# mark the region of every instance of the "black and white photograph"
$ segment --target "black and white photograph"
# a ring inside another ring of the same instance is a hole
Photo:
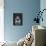
[[[13,13],[13,25],[22,25],[22,20],[23,22],[22,17],[22,13]]]

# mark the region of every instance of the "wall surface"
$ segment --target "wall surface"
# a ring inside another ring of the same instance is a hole
[[[0,42],[4,41],[4,0],[0,0]]]
[[[40,3],[40,10],[43,11],[41,10],[46,9],[46,4],[46,0],[41,0]],[[43,23],[41,20],[40,25],[46,26],[46,10],[43,12],[42,18],[43,16]]]
[[[41,20],[40,25],[45,26],[46,27],[46,10],[44,11],[42,16],[43,17],[43,22]],[[46,9],[46,0],[42,0],[40,1],[40,10]],[[46,44],[46,40],[45,40],[45,44]],[[45,35],[46,36],[46,35]],[[45,38],[46,38],[46,37]]]
[[[10,41],[17,41],[21,38],[25,36],[30,30],[31,32],[32,24],[34,22],[32,22],[34,18],[35,16],[36,18],[36,14],[35,13],[39,11],[40,7],[40,0],[5,0],[4,3],[5,1],[5,5],[4,9],[5,7],[4,12],[4,26],[5,30],[4,28],[5,33],[4,31],[5,36],[5,40]],[[13,26],[13,15],[14,11],[16,13],[23,13],[23,25],[21,26]]]

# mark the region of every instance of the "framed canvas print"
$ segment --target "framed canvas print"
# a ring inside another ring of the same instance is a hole
[[[23,20],[22,19],[22,13],[13,13],[13,25],[22,25]]]

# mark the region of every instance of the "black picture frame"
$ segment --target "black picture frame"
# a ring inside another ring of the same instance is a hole
[[[16,25],[22,25],[23,23],[23,18],[22,20],[23,16],[22,18],[22,13],[13,13],[13,23],[14,27]]]

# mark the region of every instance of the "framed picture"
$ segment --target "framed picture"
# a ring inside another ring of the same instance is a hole
[[[22,19],[22,13],[13,13],[13,25],[22,25],[23,20]]]

